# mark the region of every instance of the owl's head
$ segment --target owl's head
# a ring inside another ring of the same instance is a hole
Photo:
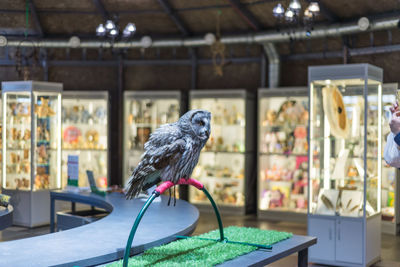
[[[209,111],[198,109],[194,110],[190,110],[180,118],[179,123],[181,127],[185,129],[185,132],[189,133],[194,136],[205,142],[207,141],[210,135],[211,131],[211,114]]]

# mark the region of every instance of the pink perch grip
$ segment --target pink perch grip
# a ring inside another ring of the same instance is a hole
[[[195,187],[200,190],[204,187],[202,183],[192,178],[187,179],[183,178],[182,178],[177,182],[179,183],[174,184],[174,183],[170,181],[165,181],[154,190],[161,194],[165,192],[168,189],[176,185],[182,184],[191,185]]]

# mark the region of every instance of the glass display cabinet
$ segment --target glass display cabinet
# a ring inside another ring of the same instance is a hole
[[[3,192],[12,196],[12,203],[15,209],[13,223],[22,226],[33,227],[49,223],[50,196],[49,190],[61,188],[61,100],[62,84],[56,83],[29,81],[16,82],[2,82],[3,116],[2,147],[3,162],[2,167],[3,178],[2,183]]]
[[[310,248],[309,261],[323,264],[345,266],[368,266],[379,260],[381,243],[381,178],[382,156],[381,138],[382,122],[382,83],[383,72],[380,68],[367,64],[350,64],[346,65],[316,66],[308,67],[310,112],[309,127],[309,182],[308,235],[318,237],[318,243]]]
[[[400,173],[398,169],[388,165],[382,157],[382,232],[395,235],[399,234],[400,228],[400,213],[399,209],[400,205],[400,188],[397,181],[398,181]],[[389,124],[391,117],[391,113],[389,109],[396,100],[396,96],[398,89],[398,83],[392,83],[390,84],[383,84],[382,91],[383,114],[382,119],[382,152],[386,144],[387,137],[390,132]]]
[[[258,154],[258,217],[272,220],[286,220],[306,222],[307,218],[308,182],[308,142],[307,138],[308,128],[308,91],[307,87],[284,87],[273,89],[259,89],[258,94],[258,102],[259,116],[258,127],[259,131]]]
[[[124,94],[124,149],[124,158],[123,185],[126,186],[132,172],[139,162],[141,156],[144,151],[144,145],[148,140],[152,132],[162,124],[176,122],[180,116],[180,102],[181,96],[179,91],[126,91]]]
[[[88,179],[86,174],[86,170],[92,170],[98,187],[101,188],[106,188],[108,184],[107,176],[108,160],[108,91],[97,91],[93,92],[87,91],[64,91],[62,102],[62,187],[67,186],[67,174],[68,168],[67,163],[69,155],[79,155],[79,178],[78,183],[79,187],[89,187]]]
[[[201,152],[198,164],[194,170],[192,176],[200,181],[205,185],[212,195],[217,204],[222,207],[222,212],[244,214],[253,203],[250,202],[253,196],[256,197],[253,191],[247,194],[246,190],[256,181],[251,181],[251,165],[254,161],[253,154],[255,145],[253,135],[255,132],[253,105],[251,104],[253,100],[249,94],[244,90],[201,90],[196,91],[190,91],[190,109],[204,109],[210,111],[212,115],[211,124],[211,133],[210,138]],[[211,207],[205,196],[201,191],[190,188],[189,200],[201,209],[210,209]]]

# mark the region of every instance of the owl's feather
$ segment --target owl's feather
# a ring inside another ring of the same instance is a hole
[[[145,151],[138,166],[134,170],[130,178],[128,191],[126,195],[128,199],[136,196],[145,188],[149,188],[161,180],[166,181],[168,180],[176,183],[181,178],[189,178],[198,161],[199,157],[200,151],[208,139],[209,131],[209,122],[207,126],[207,137],[198,137],[195,131],[196,127],[192,125],[192,119],[194,115],[201,113],[208,121],[212,118],[208,111],[200,110],[193,110],[188,112],[180,118],[178,122],[163,125],[154,131],[151,135],[149,140],[144,147]]]

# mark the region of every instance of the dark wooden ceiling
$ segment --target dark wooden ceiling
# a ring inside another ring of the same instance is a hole
[[[272,29],[276,27],[277,22],[272,13],[273,7],[280,1],[286,8],[290,1],[285,0],[152,0],[27,0],[0,0],[0,34],[11,35],[21,35],[26,27],[26,3],[29,3],[30,11],[28,27],[32,35],[39,35],[42,30],[44,37],[57,37],[75,35],[82,37],[94,37],[95,29],[98,24],[104,22],[106,17],[118,17],[120,27],[124,27],[128,22],[134,22],[137,26],[137,36],[147,35],[156,36],[186,36],[203,34],[207,32],[214,32],[216,28],[217,14],[221,11],[221,32],[226,33],[238,33]],[[332,23],[357,19],[362,16],[377,16],[387,13],[392,13],[400,11],[400,1],[396,0],[320,0],[321,13],[317,19],[318,23]],[[300,0],[302,7],[306,7],[311,0]]]

